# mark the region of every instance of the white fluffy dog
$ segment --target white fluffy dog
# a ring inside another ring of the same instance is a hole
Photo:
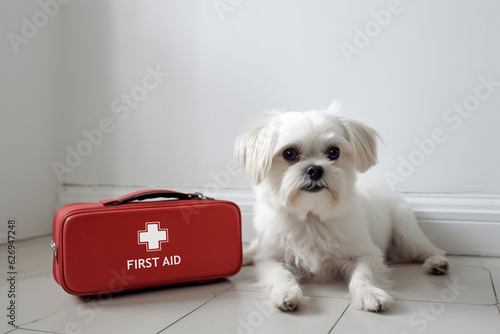
[[[258,126],[241,135],[236,142],[235,155],[255,185],[256,200],[254,224],[259,237],[244,251],[244,266],[255,263],[259,284],[275,306],[283,310],[294,310],[306,300],[300,282],[306,280],[326,281],[339,276],[347,281],[352,304],[357,308],[374,312],[386,310],[393,301],[390,292],[389,270],[384,261],[423,262],[425,270],[433,274],[445,274],[450,264],[444,256],[445,252],[433,246],[419,228],[413,213],[405,202],[387,189],[373,185],[357,182],[357,172],[364,172],[377,163],[377,134],[375,130],[360,122],[339,117],[336,113],[338,105],[334,105],[327,111],[291,112],[276,112]]]

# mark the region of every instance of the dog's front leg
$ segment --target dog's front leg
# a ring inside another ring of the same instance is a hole
[[[382,256],[376,255],[370,255],[357,258],[350,268],[351,270],[349,277],[349,293],[352,304],[355,308],[375,312],[383,311],[388,309],[393,300],[391,296],[384,290],[390,288],[390,281],[388,280],[389,270],[384,264]]]
[[[292,311],[304,303],[306,299],[303,293],[302,289],[293,273],[287,268],[285,264],[276,260],[268,259],[264,259],[256,262],[256,267],[259,279],[259,285],[261,285],[274,306],[284,311]]]

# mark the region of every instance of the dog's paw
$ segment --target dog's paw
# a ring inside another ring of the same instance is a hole
[[[299,286],[295,286],[289,289],[280,291],[273,291],[271,298],[273,305],[281,310],[286,311],[294,311],[302,305],[307,300],[303,293],[301,288]]]
[[[351,302],[354,307],[358,309],[374,312],[380,312],[388,310],[394,301],[392,297],[385,291],[379,288],[373,287],[369,287],[357,292],[353,294],[351,298]]]
[[[450,264],[448,259],[442,256],[432,256],[425,261],[423,265],[425,271],[431,274],[438,275],[442,275],[446,273],[448,271]]]

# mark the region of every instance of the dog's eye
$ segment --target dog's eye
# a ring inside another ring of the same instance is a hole
[[[283,153],[283,158],[288,161],[294,161],[297,159],[298,155],[297,151],[293,148],[287,148]]]
[[[331,147],[328,152],[327,155],[330,160],[334,160],[338,159],[338,158],[340,154],[340,150],[336,147]]]

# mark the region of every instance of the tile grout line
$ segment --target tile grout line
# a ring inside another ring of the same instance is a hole
[[[331,334],[338,323],[342,318],[350,306],[350,303],[349,303],[344,310],[340,316],[334,324],[328,333],[329,334]]]
[[[496,302],[492,304],[483,304],[459,302],[445,302],[441,301],[438,303],[445,305],[465,305],[483,307],[487,307],[496,306],[497,304]],[[416,300],[410,299],[394,299],[395,302],[403,302],[422,303],[432,303],[433,301]]]
[[[31,321],[23,323],[23,324],[16,326],[16,329],[28,330],[33,331],[40,331],[49,333],[53,333],[53,332],[42,329],[29,328],[21,327],[24,326],[34,324],[41,320],[49,317],[62,311],[62,308],[55,311],[53,312]],[[62,332],[57,332],[60,333],[64,333]]]
[[[164,328],[155,334],[159,334],[162,333],[172,326],[191,314],[202,307],[216,298],[217,296],[216,294],[212,292],[213,298],[212,298],[207,301],[189,312]]]
[[[485,268],[482,269],[484,269],[488,272],[492,286],[496,302],[497,306],[500,302],[498,298],[498,294],[494,283],[492,274],[490,270]]]
[[[33,332],[40,333],[40,332],[50,334],[63,334],[66,332],[56,332],[40,329],[35,329],[27,328],[17,327],[13,330],[20,330]],[[13,331],[6,333],[7,334],[12,332]]]

